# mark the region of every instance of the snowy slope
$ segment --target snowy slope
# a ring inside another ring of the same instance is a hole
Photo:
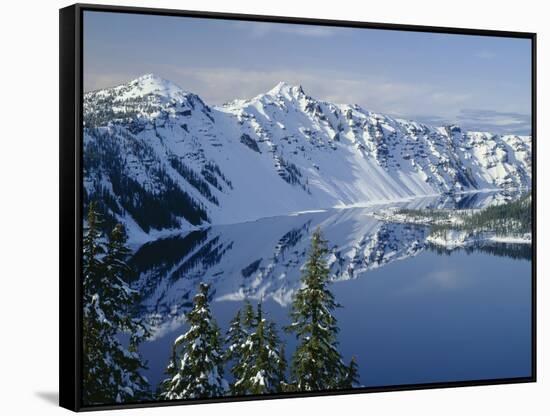
[[[335,104],[314,99],[306,94],[301,87],[280,83],[271,90],[249,100],[237,100],[218,107],[210,107],[198,96],[154,75],[148,74],[121,86],[87,93],[84,99],[85,134],[84,139],[85,201],[98,200],[108,214],[108,222],[122,221],[129,227],[131,239],[150,239],[159,229],[191,229],[208,224],[231,224],[300,211],[404,199],[412,197],[488,189],[530,188],[531,184],[531,138],[462,131],[457,125],[435,128],[370,112],[356,105]]]

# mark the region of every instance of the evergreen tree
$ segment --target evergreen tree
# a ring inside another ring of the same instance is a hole
[[[127,280],[131,271],[124,261],[130,251],[125,247],[126,237],[122,226],[116,226],[106,244],[102,242],[100,230],[101,220],[96,210],[96,204],[90,203],[87,219],[87,225],[83,241],[83,387],[83,400],[85,404],[102,404],[116,402],[135,401],[149,398],[149,386],[147,380],[140,373],[144,366],[141,358],[137,351],[138,344],[149,335],[145,325],[141,321],[131,317],[132,308],[138,302],[139,294],[128,287]],[[123,332],[128,333],[130,337],[128,348],[118,340],[118,335]]]
[[[292,391],[291,386],[288,382],[286,378],[286,372],[288,365],[286,358],[285,345],[282,341],[279,347],[279,364],[278,373],[280,376],[280,392],[287,392]]]
[[[278,335],[275,323],[272,321],[266,321],[266,336],[268,348],[266,350],[266,359],[268,363],[268,369],[267,373],[270,374],[270,383],[273,387],[272,392],[281,392],[286,384],[286,377],[285,375],[287,367],[287,363],[285,355],[285,348]]]
[[[98,304],[98,291],[103,268],[103,264],[100,258],[105,252],[105,247],[100,241],[101,234],[99,230],[101,223],[95,209],[95,203],[91,202],[89,208],[87,218],[87,224],[83,239],[83,255],[82,259],[83,279],[83,400],[84,404],[93,404],[105,402],[114,399],[113,388],[108,381],[109,366],[104,360],[103,354],[106,349],[103,343],[102,335],[105,329],[103,314]]]
[[[358,368],[355,356],[353,356],[347,368],[346,372],[346,376],[342,385],[342,388],[351,389],[351,388],[359,386],[359,381]]]
[[[255,316],[254,310],[251,304],[247,299],[245,303],[243,315],[243,325],[246,331],[250,331],[254,328]]]
[[[228,362],[232,362],[233,364],[230,370],[235,380],[241,379],[244,371],[241,359],[243,352],[244,344],[248,335],[247,331],[244,329],[241,317],[241,312],[239,309],[234,318],[230,321],[230,325],[227,334],[225,342],[226,342],[227,348],[225,355],[225,360]],[[230,387],[232,394],[237,395],[241,394],[242,392],[235,388],[234,383]],[[250,307],[250,303],[246,304]]]
[[[103,270],[103,263],[101,259],[105,252],[105,247],[101,240],[101,233],[100,229],[102,222],[96,210],[96,202],[91,202],[89,206],[87,217],[87,225],[84,231],[83,242],[83,262],[82,266],[83,270],[83,284],[85,305],[90,305],[93,294],[98,293],[100,289],[100,282]]]
[[[338,305],[328,287],[329,281],[329,269],[325,260],[328,251],[326,243],[321,234],[318,228],[312,236],[312,242],[302,279],[303,286],[294,296],[291,315],[294,322],[286,329],[295,333],[298,340],[298,345],[292,359],[291,366],[291,372],[293,388],[299,391],[309,391],[340,388],[343,384],[347,373],[345,365],[337,348],[337,322],[332,313]]]
[[[166,370],[169,377],[161,383],[161,397],[167,400],[193,398],[218,397],[223,395],[229,386],[223,376],[224,355],[221,351],[220,331],[211,314],[208,302],[209,285],[201,282],[199,292],[194,298],[194,307],[186,316],[190,326],[189,330],[174,341],[171,360]]]
[[[240,349],[245,340],[247,336],[247,333],[243,327],[241,320],[241,312],[242,311],[238,310],[234,318],[230,321],[229,326],[227,333],[226,340],[225,340],[228,347],[225,354],[226,360],[230,360],[237,357]]]
[[[117,223],[110,235],[104,260],[105,270],[105,276],[103,290],[103,310],[107,318],[115,328],[117,332],[123,332],[129,335],[129,344],[127,349],[122,348],[119,343],[114,351],[119,357],[115,360],[122,370],[112,374],[115,381],[119,386],[126,386],[121,394],[124,401],[131,398],[135,400],[149,398],[149,382],[140,374],[140,370],[145,368],[141,358],[138,353],[138,347],[141,342],[151,336],[143,320],[133,317],[133,307],[139,303],[140,293],[130,288],[128,282],[131,278],[132,271],[126,262],[131,252],[126,246],[127,236],[124,227]]]
[[[262,304],[258,303],[257,309],[250,326],[250,331],[240,350],[240,356],[237,365],[238,371],[232,389],[236,394],[261,394],[278,392],[282,391],[286,366],[285,357],[280,353],[285,351],[279,347],[280,341],[277,335],[274,323],[266,320],[263,315]],[[249,317],[251,308],[247,305],[247,311],[245,315]]]

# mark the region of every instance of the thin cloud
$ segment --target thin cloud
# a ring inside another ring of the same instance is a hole
[[[253,38],[259,38],[274,34],[301,36],[317,38],[324,38],[332,36],[336,34],[337,30],[331,27],[315,26],[292,24],[259,22],[241,22],[235,23],[235,27],[247,31]]]
[[[307,94],[319,99],[341,104],[358,104],[371,111],[407,118],[414,114],[418,114],[418,109],[422,108],[424,116],[453,114],[471,100],[471,94],[442,89],[432,85],[420,83],[409,83],[378,77],[369,77],[352,73],[346,73],[337,71],[286,69],[268,71],[236,68],[183,68],[166,66],[161,68],[164,74],[187,90],[198,93],[208,103],[219,104],[236,99],[250,98],[267,91],[281,81],[302,85]]]
[[[422,115],[416,115],[411,117],[411,119],[430,126],[438,127],[446,125],[452,124],[452,118],[450,118],[434,115],[430,116],[429,114],[428,116]]]
[[[506,134],[520,134],[527,135],[531,134],[532,127],[530,114],[526,114],[514,112],[501,112],[492,110],[480,109],[462,109],[457,117],[458,121],[464,126],[472,130],[490,131],[490,132]]]
[[[219,105],[235,99],[248,99],[268,91],[280,81],[303,86],[305,92],[315,98],[339,104],[357,104],[368,110],[401,118],[419,121],[432,126],[440,126],[455,123],[470,131],[485,131],[502,134],[516,134],[527,135],[531,133],[531,124],[530,115],[518,113],[466,108],[467,104],[475,101],[474,93],[448,90],[428,84],[401,82],[389,79],[369,77],[335,71],[317,70],[272,70],[268,71],[236,68],[181,67],[166,65],[159,65],[152,71],[176,83],[186,90],[199,94],[210,105]],[[131,81],[120,74],[104,75],[85,74],[87,90],[109,87]]]
[[[475,54],[475,57],[482,59],[486,59],[487,60],[495,58],[497,56],[494,52],[488,51],[480,51]]]
[[[109,74],[99,73],[91,71],[85,71],[84,76],[84,91],[87,92],[105,88],[113,87],[127,82],[133,78],[128,79],[128,74],[124,73],[120,73],[116,74],[115,73]],[[141,74],[136,74],[135,79]]]
[[[413,119],[432,126],[442,126],[452,124],[458,124],[466,131],[480,131],[501,134],[530,135],[532,128],[530,115],[516,112],[500,112],[492,110],[480,109],[461,109],[456,115],[452,115],[447,117],[434,115],[435,116],[414,116]]]

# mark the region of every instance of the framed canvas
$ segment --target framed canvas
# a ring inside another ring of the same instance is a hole
[[[535,229],[536,175],[536,35],[526,33],[90,5],[74,5],[60,10],[60,405],[73,410],[89,410],[528,382],[536,381]]]

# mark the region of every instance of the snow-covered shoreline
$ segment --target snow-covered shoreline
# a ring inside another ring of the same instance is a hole
[[[519,235],[502,236],[489,232],[479,233],[468,231],[448,230],[443,234],[441,233],[429,235],[426,240],[428,242],[437,246],[445,248],[449,250],[471,246],[483,243],[495,243],[518,244],[531,244],[532,238],[530,233]]]
[[[430,228],[430,235],[425,239],[428,243],[451,250],[455,248],[472,246],[480,244],[498,243],[515,244],[531,244],[532,236],[529,231],[531,202],[529,193],[519,199],[501,205],[491,206],[481,209],[471,209],[452,210],[448,209],[428,210],[390,208],[372,213],[373,217],[381,221],[397,223],[423,225]]]
[[[237,223],[231,222],[225,222],[195,226],[187,225],[186,227],[165,229],[161,230],[153,229],[148,233],[143,232],[129,217],[127,223],[129,238],[129,244],[132,249],[137,249],[142,245],[159,239],[171,237],[194,231],[207,229],[213,226],[227,226],[255,222],[271,218],[290,216],[298,216],[310,214],[323,213],[333,210],[343,211],[352,209],[365,208],[373,209],[364,212],[364,215],[369,216],[381,221],[407,224],[430,225],[461,225],[461,220],[451,215],[448,220],[435,219],[427,215],[420,218],[397,212],[409,206],[424,206],[429,205],[440,198],[445,198],[444,194],[422,195],[394,199],[372,201],[359,204],[345,205],[323,208],[289,212],[275,215],[254,217]],[[468,194],[476,194],[492,196],[500,193],[494,190],[488,190],[483,192],[459,192],[450,196],[454,198]],[[455,214],[462,214],[479,212],[481,208],[470,208],[451,211]],[[505,237],[499,237],[499,241],[504,242]]]

